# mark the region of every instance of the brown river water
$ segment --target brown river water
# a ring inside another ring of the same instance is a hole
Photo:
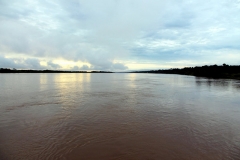
[[[156,74],[129,74],[125,73],[99,74],[82,73],[76,74],[20,74],[0,74],[0,160],[51,160],[55,159],[72,160],[196,160],[240,160],[240,81],[236,80],[213,79],[199,78],[192,76]]]

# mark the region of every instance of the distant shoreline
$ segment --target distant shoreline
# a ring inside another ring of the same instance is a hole
[[[216,65],[212,65],[208,66],[207,65],[203,66],[190,67],[186,67],[181,69],[177,68],[166,69],[162,70],[156,70],[142,71],[122,72],[99,71],[89,71],[91,72],[83,71],[70,71],[50,70],[21,70],[5,68],[0,68],[0,73],[146,73],[165,74],[170,74],[189,75],[198,77],[217,78],[232,79],[236,79],[240,80],[240,65],[230,65],[224,64],[220,66]]]
[[[166,74],[174,74],[185,75],[189,75],[199,77],[215,78],[232,79],[236,79],[240,80],[240,65],[232,65],[232,66],[225,64],[224,64],[220,66],[214,65],[206,66],[208,65],[202,66],[190,67],[186,67],[181,69],[177,68],[168,69],[164,70],[158,70],[142,71],[130,72],[133,73],[147,73]]]
[[[115,72],[105,71],[93,71],[89,72],[85,71],[68,71],[52,70],[20,70],[14,69],[4,68],[0,68],[0,73],[113,73]]]

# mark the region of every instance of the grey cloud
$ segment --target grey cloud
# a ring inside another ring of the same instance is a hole
[[[119,63],[114,63],[108,62],[107,64],[101,65],[90,65],[92,66],[84,65],[80,66],[82,67],[75,66],[71,69],[74,70],[85,70],[83,71],[92,70],[100,70],[104,71],[102,70],[107,71],[123,71],[128,69],[128,67],[123,64]]]
[[[110,61],[102,61],[104,62],[93,63],[91,64],[95,64],[91,66],[91,69],[94,70],[101,70],[116,71],[122,71],[128,69],[128,67],[123,64],[119,63],[114,63]]]
[[[34,58],[29,58],[23,61],[23,66],[24,64],[26,68],[31,69],[42,69],[46,68],[41,65],[39,60]]]
[[[50,67],[50,69],[60,69],[62,67],[58,64],[56,64],[51,61],[48,61],[47,64],[48,67]]]
[[[72,70],[77,71],[84,71],[91,70],[89,66],[87,65],[82,65],[82,67],[76,66],[72,67],[71,71]]]
[[[186,59],[190,54],[193,61],[198,51],[204,57],[208,57],[209,51],[216,52],[223,49],[229,50],[230,53],[237,54],[236,50],[239,51],[240,32],[239,28],[240,24],[240,2],[236,0],[229,1],[225,0],[220,2],[216,0],[209,1],[206,4],[199,0],[193,1],[178,1],[172,0],[157,1],[153,0],[145,1],[134,0],[130,1],[126,0],[119,1],[105,0],[100,2],[92,0],[86,1],[82,0],[58,1],[42,1],[38,0],[34,1],[10,1],[2,0],[0,7],[0,55],[5,56],[12,54],[17,55],[25,60],[27,57],[42,58],[48,58],[51,60],[58,58],[62,58],[73,61],[81,61],[90,63],[89,69],[126,69],[125,60],[129,61],[134,60],[139,61],[149,58],[149,63],[153,60],[159,60],[164,59],[168,61],[174,57],[178,57],[175,59]],[[166,46],[165,42],[170,40],[179,45],[171,46]],[[123,66],[115,64],[114,61],[121,60]],[[142,42],[141,46],[135,42]],[[58,66],[48,66],[50,67],[57,68]],[[222,55],[227,53],[222,52]]]
[[[31,8],[24,8],[23,10],[22,5],[24,2],[24,0],[20,2],[21,1],[5,0],[1,0],[0,3],[0,17],[3,18],[17,19],[21,17],[21,16],[25,16],[29,14],[31,12]]]
[[[18,65],[11,59],[6,58],[0,55],[0,68],[18,68]]]
[[[112,65],[114,71],[115,70],[125,70],[129,68],[124,65],[120,63],[115,63]]]
[[[0,68],[8,68],[25,69],[40,69],[38,70],[46,69],[46,67],[41,65],[39,60],[34,58],[23,59],[19,58],[18,59],[14,58],[15,59],[11,58],[6,58],[0,55]]]
[[[90,70],[90,67],[87,65],[82,65],[84,66],[80,67],[80,70]]]

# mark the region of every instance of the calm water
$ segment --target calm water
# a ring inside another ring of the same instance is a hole
[[[22,159],[26,160],[49,159],[84,159],[88,160],[95,159],[99,160],[118,159],[157,160],[162,159],[170,160],[174,159],[193,160],[235,160],[240,159],[240,81],[234,80],[218,80],[192,77],[191,76],[150,74],[83,74],[0,74],[0,160]]]

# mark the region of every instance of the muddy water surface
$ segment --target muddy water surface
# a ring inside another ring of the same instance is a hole
[[[42,159],[84,159],[89,160],[94,159],[113,160],[121,159],[156,160],[162,159],[170,160],[174,159],[195,160],[214,160],[218,159],[229,160],[235,160],[240,159],[240,81],[232,80],[198,78],[191,76],[154,74],[86,74],[0,74],[0,160],[27,159],[31,160]]]

